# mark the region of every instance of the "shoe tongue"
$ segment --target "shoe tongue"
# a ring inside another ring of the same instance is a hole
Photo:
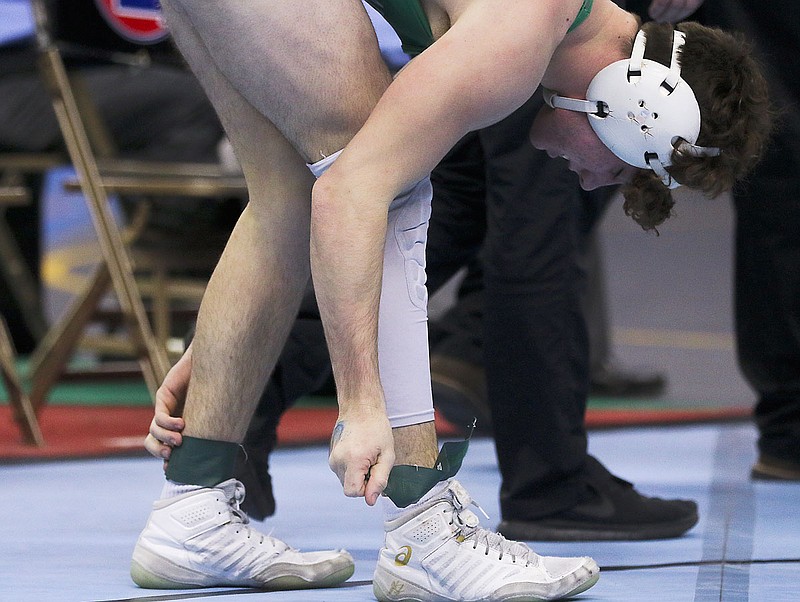
[[[472,498],[466,490],[458,481],[452,480],[449,485],[449,491],[452,493],[453,499],[457,507],[461,509],[468,507],[472,501]]]
[[[230,479],[219,484],[216,488],[222,490],[229,505],[233,522],[240,522],[244,524],[249,524],[249,517],[240,509],[240,505],[243,501],[245,497],[245,492],[244,485],[236,479]]]
[[[452,482],[445,480],[437,483],[415,504],[419,506],[423,506],[433,501],[438,501],[438,499],[442,498]]]
[[[225,493],[226,499],[230,500],[234,499],[240,503],[244,500],[245,492],[244,487],[241,482],[235,479],[230,479],[217,485],[216,488],[220,489]]]

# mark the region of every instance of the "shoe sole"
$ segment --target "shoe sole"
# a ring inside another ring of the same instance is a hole
[[[382,567],[377,566],[373,581],[373,592],[378,602],[426,602],[437,601],[456,602],[457,599],[443,597],[415,584],[409,582],[395,575]],[[600,572],[596,570],[591,577],[574,589],[560,596],[556,600],[570,598],[588,590],[597,583],[600,577]],[[490,598],[494,602],[545,602],[554,598],[544,598],[532,595],[512,594],[506,597]]]
[[[250,587],[267,590],[288,590],[322,588],[335,586],[344,582],[354,574],[354,564],[344,558],[326,561],[317,565],[303,565],[301,569],[321,568],[327,565],[331,565],[322,576],[305,578],[299,575],[280,575],[260,584],[252,581],[238,582],[218,580],[212,577],[175,564],[138,546],[131,563],[130,574],[135,584],[146,589],[192,589],[214,587]],[[164,574],[165,569],[180,577],[173,578]],[[159,571],[145,567],[143,563],[159,567]]]
[[[510,540],[535,541],[636,541],[678,538],[696,525],[699,517],[695,515],[667,523],[662,523],[651,525],[636,525],[629,528],[620,527],[613,529],[609,529],[607,524],[577,528],[564,525],[517,521],[502,521],[497,530]]]

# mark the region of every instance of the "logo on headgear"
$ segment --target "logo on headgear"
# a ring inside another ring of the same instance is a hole
[[[124,38],[132,42],[142,44],[151,44],[159,42],[168,37],[168,31],[164,23],[159,0],[95,0],[99,10],[111,28]]]

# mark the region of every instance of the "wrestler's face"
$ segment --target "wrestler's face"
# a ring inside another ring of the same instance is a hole
[[[545,106],[538,112],[530,131],[530,141],[534,147],[547,152],[550,157],[562,157],[569,162],[569,169],[579,175],[581,187],[586,191],[608,185],[625,183],[629,181],[637,169],[618,158],[600,140],[591,127],[585,114],[561,109],[555,109]]]

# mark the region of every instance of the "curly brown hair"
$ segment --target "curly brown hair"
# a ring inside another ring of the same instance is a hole
[[[758,161],[768,141],[772,119],[766,81],[761,68],[752,55],[751,47],[742,36],[703,26],[694,22],[684,22],[675,27],[686,34],[686,40],[679,57],[682,78],[691,86],[699,105],[701,114],[701,129],[696,145],[721,148],[721,154],[713,157],[696,157],[673,150],[671,166],[666,169],[673,178],[685,186],[697,189],[712,197],[731,189],[736,181],[744,177]],[[674,202],[670,191],[652,170],[640,170],[623,189],[625,214],[630,216],[645,230],[654,230],[671,215]],[[643,26],[647,39],[645,57],[666,65],[670,62],[673,26],[650,22]]]

